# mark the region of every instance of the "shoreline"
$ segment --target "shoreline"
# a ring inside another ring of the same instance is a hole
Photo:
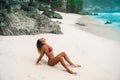
[[[93,34],[94,35],[95,35],[109,39],[117,41],[120,41],[120,36],[119,38],[120,32],[120,31],[115,29],[114,29],[109,25],[104,24],[103,21],[100,21],[90,16],[82,16],[82,17],[78,19],[75,25],[77,28],[82,30]]]

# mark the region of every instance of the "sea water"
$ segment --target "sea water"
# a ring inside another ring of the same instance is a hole
[[[107,13],[109,12],[105,13],[101,12],[103,13],[97,13],[99,14],[94,17],[105,22],[107,21],[112,23],[110,24],[105,24],[107,25],[111,25],[111,27],[115,29],[120,30],[120,12],[111,12]]]

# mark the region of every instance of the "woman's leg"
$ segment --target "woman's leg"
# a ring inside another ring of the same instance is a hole
[[[71,65],[74,65],[70,60],[68,56],[67,56],[65,52],[61,52],[61,54],[60,52],[61,56],[63,56],[66,61]]]
[[[67,53],[63,52],[61,53],[60,53],[68,63],[74,67],[82,67],[80,65],[76,65],[71,62],[69,58],[66,54]]]
[[[62,57],[61,57],[60,61],[62,65],[66,68],[67,72],[71,73],[72,74],[77,74],[77,73],[70,70],[65,63]]]
[[[54,59],[50,60],[49,59],[49,63],[48,61],[49,65],[53,66],[57,64],[59,61],[67,71],[68,72],[72,74],[76,74],[76,72],[71,71],[67,66],[64,61],[62,52],[61,54],[57,55]]]

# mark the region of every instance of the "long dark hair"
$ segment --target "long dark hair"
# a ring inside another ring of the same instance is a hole
[[[37,48],[41,49],[43,45],[41,41],[39,40],[38,39],[36,44]]]

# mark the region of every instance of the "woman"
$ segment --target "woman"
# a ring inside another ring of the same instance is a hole
[[[80,67],[80,65],[74,65],[70,60],[66,54],[65,52],[62,52],[55,57],[53,53],[53,51],[52,47],[47,44],[45,38],[39,38],[41,39],[37,40],[37,44],[36,44],[38,51],[40,54],[39,58],[37,59],[36,64],[38,64],[40,60],[41,60],[44,55],[46,55],[48,58],[48,65],[53,66],[57,64],[59,61],[67,71],[68,72],[72,74],[77,74],[77,73],[70,70],[65,63],[64,58],[71,66],[76,67]]]

